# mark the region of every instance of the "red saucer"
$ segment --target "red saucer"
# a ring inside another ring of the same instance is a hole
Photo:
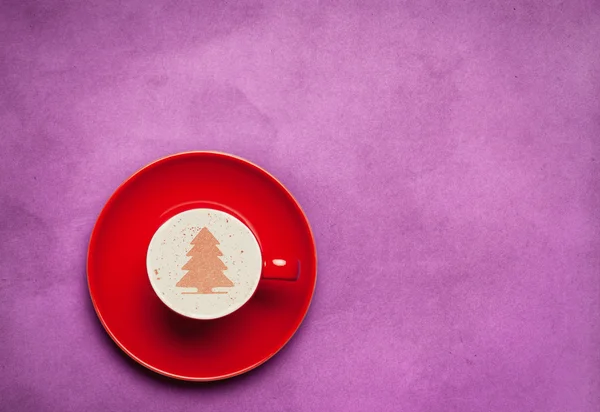
[[[189,152],[163,158],[141,169],[119,187],[102,210],[91,235],[88,253],[87,272],[90,295],[99,318],[108,333],[120,348],[139,363],[156,372],[178,379],[204,381],[228,378],[251,370],[269,359],[285,345],[299,327],[309,307],[316,281],[316,250],[313,236],[306,217],[298,204],[285,187],[266,171],[247,161],[230,155],[211,152]],[[168,309],[155,294],[148,279],[145,265],[147,248],[154,233],[162,223],[179,212],[196,207],[213,207],[235,215],[253,230],[265,255],[277,254],[297,256],[302,265],[298,281],[262,280],[250,301],[234,313],[216,320],[202,321],[185,318]]]

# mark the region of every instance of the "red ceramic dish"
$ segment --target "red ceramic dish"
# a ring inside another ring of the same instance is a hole
[[[210,152],[189,152],[163,158],[145,167],[133,175],[116,190],[101,212],[92,233],[88,250],[87,271],[89,290],[97,315],[108,333],[121,349],[138,362],[153,371],[178,379],[204,381],[223,379],[249,371],[269,359],[285,345],[299,327],[309,307],[316,281],[316,250],[313,236],[307,220],[299,205],[285,187],[266,171],[245,160],[226,154]],[[237,216],[253,230],[265,255],[272,251],[288,256],[297,256],[301,263],[299,279],[295,281],[262,279],[255,293],[249,302],[232,314],[216,320],[202,321],[182,317],[166,307],[152,290],[145,267],[147,247],[156,229],[172,216],[185,210],[198,207],[209,207],[226,211]]]

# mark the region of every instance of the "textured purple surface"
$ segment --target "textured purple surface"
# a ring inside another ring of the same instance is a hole
[[[597,411],[600,405],[600,5],[595,1],[475,2],[404,1],[249,3],[140,1],[102,2],[3,1],[0,6],[0,369],[0,409],[25,411],[190,410],[233,411]],[[257,163],[281,178],[305,208],[316,236],[320,261],[317,291],[305,322],[291,343],[267,364],[242,377],[216,384],[192,385],[154,376],[122,355],[97,322],[87,294],[85,274],[86,246],[94,220],[112,191],[135,170],[157,158],[178,151],[210,149],[234,153]]]

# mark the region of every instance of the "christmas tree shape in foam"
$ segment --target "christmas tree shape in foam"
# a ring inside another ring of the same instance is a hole
[[[217,246],[219,242],[206,227],[203,227],[191,243],[193,247],[186,255],[192,257],[181,269],[187,272],[179,281],[175,286],[183,288],[196,288],[197,292],[182,292],[182,294],[222,294],[228,292],[213,292],[213,288],[218,287],[230,287],[234,286],[233,282],[224,275],[223,271],[227,270],[227,266],[218,257],[223,255]]]

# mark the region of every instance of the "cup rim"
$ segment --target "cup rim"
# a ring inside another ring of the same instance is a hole
[[[254,230],[241,219],[233,214],[222,210],[205,207],[194,207],[177,212],[166,219],[155,231],[148,245],[146,255],[146,270],[150,284],[154,292],[164,305],[172,311],[186,318],[196,320],[215,320],[223,318],[237,311],[247,304],[252,298],[258,289],[264,265],[264,259],[262,246]],[[150,268],[150,249],[157,233],[171,221],[182,214],[195,210],[207,210],[219,212],[229,216],[246,228],[247,228],[259,250],[258,256],[260,269],[257,274],[257,279],[251,292],[243,302],[233,310],[214,316],[192,316],[188,314],[180,312],[169,304],[158,291],[153,280],[152,272]]]

